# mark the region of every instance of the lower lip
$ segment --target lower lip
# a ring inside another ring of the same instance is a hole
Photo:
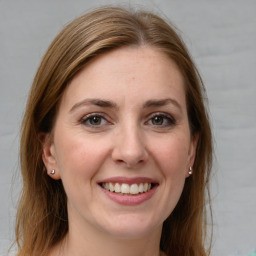
[[[108,191],[100,186],[102,190],[106,195],[109,198],[113,201],[119,204],[124,205],[130,206],[133,205],[137,205],[141,204],[145,202],[151,198],[155,192],[157,188],[157,186],[155,186],[150,190],[147,192],[136,195],[123,195]]]

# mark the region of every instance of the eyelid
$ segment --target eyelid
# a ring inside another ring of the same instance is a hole
[[[147,123],[155,117],[158,116],[168,119],[169,123],[170,124],[164,125],[153,125],[153,124],[151,125],[159,128],[163,128],[172,126],[176,124],[176,119],[171,115],[167,113],[163,112],[155,112],[153,113],[152,113],[147,116],[147,120],[146,123]]]
[[[107,124],[112,124],[111,123],[105,113],[99,112],[92,112],[94,113],[89,113],[85,115],[82,116],[82,118],[80,118],[79,123],[80,123],[88,127],[99,128],[105,125],[106,125],[106,124],[96,125],[94,125],[86,124],[86,120],[87,121],[91,118],[95,116],[98,117],[99,117],[105,120]]]

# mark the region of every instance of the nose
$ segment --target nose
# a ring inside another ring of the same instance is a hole
[[[128,168],[135,168],[146,162],[148,158],[148,152],[145,145],[146,143],[138,127],[134,126],[133,127],[129,126],[131,127],[120,128],[119,132],[115,135],[114,142],[114,148],[112,152],[112,158],[116,163],[121,164],[122,164]]]

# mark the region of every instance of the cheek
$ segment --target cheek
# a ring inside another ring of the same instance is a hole
[[[68,203],[73,206],[71,208],[76,208],[81,205],[86,208],[91,203],[93,203],[94,193],[93,187],[95,181],[94,178],[97,174],[107,154],[107,148],[99,145],[99,141],[92,138],[85,137],[80,134],[75,136],[66,135],[65,140],[58,138],[59,144],[56,144],[57,151],[56,149],[57,162],[62,182],[68,199]]]
[[[103,143],[92,137],[93,138],[82,136],[81,134],[76,136],[65,136],[65,140],[61,139],[58,140],[60,143],[56,145],[57,151],[56,149],[57,162],[62,179],[69,179],[69,182],[75,178],[80,178],[75,182],[80,182],[89,181],[93,178],[100,166],[107,156],[107,143]]]
[[[174,137],[167,138],[158,143],[158,144],[155,151],[156,159],[158,165],[161,166],[161,170],[163,171],[164,176],[183,177],[185,177],[187,163],[188,161],[188,140],[183,136],[177,137],[179,136],[172,136]]]
[[[158,140],[155,149],[155,160],[161,173],[161,187],[160,185],[161,193],[161,198],[159,201],[159,205],[161,205],[162,213],[162,219],[165,220],[172,212],[176,206],[180,198],[181,194],[183,190],[186,177],[186,166],[188,158],[188,139],[184,136],[169,136],[162,141]]]

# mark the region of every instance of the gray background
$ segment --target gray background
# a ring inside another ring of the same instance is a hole
[[[212,194],[214,221],[214,240],[213,255],[219,256],[234,255],[245,255],[256,249],[256,112],[256,0],[250,0],[172,0],[136,1],[136,5],[141,5],[165,15],[179,28],[199,68],[207,88],[214,131],[216,152],[212,190]],[[135,1],[103,1],[75,0],[71,1],[63,0],[26,0],[0,0],[0,255],[7,255],[7,249],[13,237],[15,206],[19,194],[20,180],[18,173],[18,154],[19,128],[29,88],[41,58],[50,43],[54,37],[66,23],[90,8],[108,3],[124,3],[134,5]]]

